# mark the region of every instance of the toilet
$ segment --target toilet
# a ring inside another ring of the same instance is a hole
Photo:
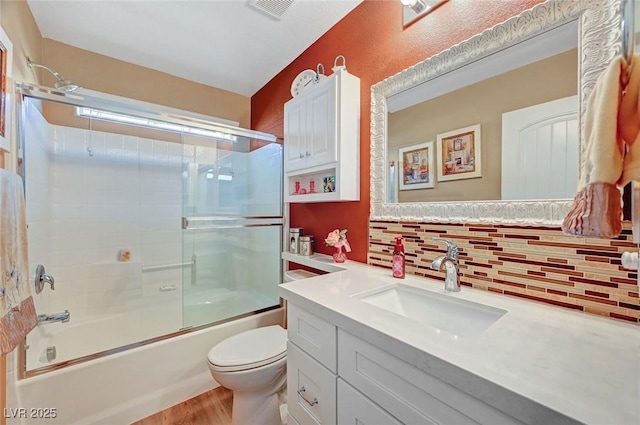
[[[233,391],[232,425],[281,425],[281,419],[278,392],[286,386],[286,353],[287,331],[280,326],[274,325],[249,330],[235,335],[220,342],[211,349],[208,354],[208,365],[213,378],[222,386]]]

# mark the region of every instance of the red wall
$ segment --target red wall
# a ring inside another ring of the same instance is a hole
[[[365,0],[361,4],[326,33],[254,95],[251,100],[251,121],[253,129],[271,133],[283,138],[284,103],[291,99],[290,88],[291,82],[299,72],[305,69],[316,69],[316,63],[322,63],[329,75],[335,57],[340,54],[345,56],[348,71],[361,79],[360,202],[350,202],[291,204],[291,227],[303,227],[306,234],[313,234],[316,238],[316,251],[331,254],[334,249],[323,245],[323,238],[334,228],[348,228],[348,239],[353,250],[349,255],[350,259],[362,262],[367,262],[370,186],[369,182],[370,144],[370,86],[404,69],[505,20],[538,3],[543,0],[450,0],[404,30],[402,24],[402,7],[399,0]]]

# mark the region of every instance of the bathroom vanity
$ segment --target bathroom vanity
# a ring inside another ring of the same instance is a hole
[[[444,293],[442,281],[412,276],[395,280],[387,270],[350,261],[337,267],[327,255],[315,254],[308,258],[285,253],[282,258],[331,272],[325,275],[281,285],[280,295],[288,301],[288,405],[291,424],[344,424],[348,423],[407,424],[635,424],[640,423],[640,327],[607,319],[522,301],[464,287],[460,293]]]

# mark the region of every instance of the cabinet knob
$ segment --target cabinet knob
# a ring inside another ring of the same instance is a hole
[[[312,155],[307,151],[305,155],[308,157]]]
[[[300,160],[301,159],[302,159],[306,156],[301,153],[299,155]]]

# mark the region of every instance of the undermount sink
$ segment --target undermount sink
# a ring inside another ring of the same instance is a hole
[[[354,296],[360,300],[366,303],[430,326],[442,331],[459,336],[471,336],[480,334],[508,311],[457,298],[453,295],[437,293],[401,284],[395,284]]]

